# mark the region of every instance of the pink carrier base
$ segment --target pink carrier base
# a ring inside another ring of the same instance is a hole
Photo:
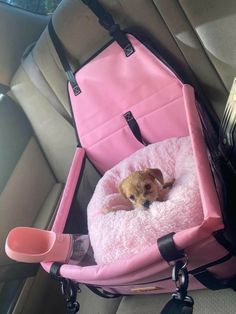
[[[51,230],[58,232],[63,232],[85,153],[102,173],[143,146],[133,136],[121,114],[131,110],[138,122],[144,138],[151,143],[175,136],[191,136],[199,183],[204,219],[201,225],[176,233],[174,239],[177,248],[186,250],[189,260],[188,268],[190,272],[190,289],[199,289],[204,287],[191,274],[192,270],[225,257],[229,253],[213,237],[213,232],[224,228],[219,204],[208,159],[207,151],[203,136],[200,122],[195,103],[194,92],[191,86],[182,84],[176,76],[158,59],[134,38],[129,36],[135,48],[135,52],[130,58],[124,58],[123,51],[114,43],[107,48],[78,72],[76,78],[83,93],[75,97],[69,85],[69,90],[76,126],[83,148],[77,148],[55,221]],[[153,246],[131,258],[106,265],[97,265],[85,267],[63,264],[60,269],[61,276],[83,283],[90,284],[103,288],[107,291],[124,294],[149,293],[163,293],[169,291],[173,291],[174,285],[170,279],[171,273],[171,267],[161,256],[157,246]],[[235,259],[231,258],[220,266],[214,266],[208,269],[215,275],[221,277],[229,276],[235,268]],[[41,263],[45,270],[49,272],[52,263]],[[227,274],[222,274],[222,270],[226,264],[229,270]],[[120,82],[123,75],[124,81]]]

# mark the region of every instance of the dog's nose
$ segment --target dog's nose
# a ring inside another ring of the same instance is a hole
[[[146,200],[143,204],[143,205],[145,208],[149,208],[150,204],[150,201]]]

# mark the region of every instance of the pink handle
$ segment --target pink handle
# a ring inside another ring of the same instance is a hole
[[[51,261],[55,261],[62,262],[66,260],[71,247],[71,243],[72,237],[68,234],[60,234],[50,231],[45,231],[45,230],[27,227],[16,227],[10,231],[6,240],[5,249],[7,255],[12,259],[22,262],[33,263]]]

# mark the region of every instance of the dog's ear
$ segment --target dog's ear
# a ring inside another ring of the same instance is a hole
[[[163,175],[160,169],[156,168],[157,169],[152,168],[148,168],[144,170],[146,171],[144,172],[146,172],[156,179],[163,185],[164,185],[164,180]]]
[[[124,180],[119,184],[118,189],[121,195],[125,198],[127,198],[127,197],[124,191],[123,186],[125,180]]]

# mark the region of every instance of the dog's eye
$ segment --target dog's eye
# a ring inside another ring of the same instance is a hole
[[[134,195],[130,195],[129,198],[130,200],[134,201],[135,200],[135,196]]]
[[[145,184],[144,187],[146,191],[147,189],[147,191],[151,189],[151,185],[149,184]]]

